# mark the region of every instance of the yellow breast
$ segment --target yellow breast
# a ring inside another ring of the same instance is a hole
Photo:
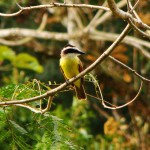
[[[77,56],[73,57],[69,56],[65,56],[61,58],[60,61],[60,65],[63,71],[66,78],[69,79],[79,74],[79,67],[80,61],[78,57]],[[80,87],[81,81],[82,80],[76,80],[74,84],[79,87]]]

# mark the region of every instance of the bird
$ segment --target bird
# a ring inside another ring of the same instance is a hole
[[[86,53],[84,53],[84,52],[80,50],[76,47],[70,44],[68,44],[61,50],[60,59],[60,69],[66,80],[66,81],[78,75],[83,69],[82,63],[79,58],[78,56]],[[72,85],[74,87],[76,94],[77,98],[80,100],[86,100],[86,96],[83,84],[83,77],[75,81]]]

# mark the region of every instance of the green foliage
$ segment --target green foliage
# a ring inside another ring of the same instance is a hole
[[[35,114],[33,118],[30,121],[30,123],[25,125],[25,127],[24,127],[16,122],[9,119],[11,117],[7,114],[5,109],[5,111],[1,109],[0,118],[2,118],[1,122],[0,123],[0,135],[1,133],[0,143],[3,142],[3,143],[7,142],[7,145],[0,144],[0,148],[3,149],[12,149],[12,148],[25,150],[26,149],[31,149],[42,150],[40,149],[46,150],[50,149],[54,150],[61,149],[72,149],[70,150],[78,149],[78,146],[73,143],[70,139],[69,136],[64,136],[71,131],[67,129],[67,126],[62,119],[59,118],[49,114],[51,113],[47,113],[44,115]],[[10,109],[9,112],[11,112]]]
[[[0,97],[3,99],[9,98],[10,99],[23,99],[33,97],[39,95],[41,93],[45,92],[45,90],[43,89],[39,91],[38,88],[34,82],[28,82],[25,84],[18,84],[20,85],[13,84],[5,86],[1,88],[0,89]]]
[[[41,66],[36,58],[26,53],[22,53],[18,54],[13,62],[13,65],[18,68],[27,69],[32,70],[38,73],[42,73],[43,71],[43,67]]]
[[[11,127],[12,127],[17,131],[22,134],[27,134],[28,132],[22,127],[15,122],[11,120],[9,120]]]
[[[53,150],[62,149],[72,149],[72,150],[77,148],[77,146],[73,143],[70,141],[69,136],[65,136],[68,131],[66,127],[67,126],[62,119],[59,118],[55,116],[53,116],[48,113],[47,112],[44,116],[44,119],[39,120],[38,123],[39,124],[41,124],[43,129],[45,129],[45,131],[42,136],[42,141],[36,144],[35,147],[38,150],[43,149],[47,150],[48,149],[55,149]],[[42,119],[42,116],[41,117]]]
[[[14,0],[8,1],[10,0],[1,0],[0,3],[0,5],[4,6],[8,6],[16,3],[15,2]]]
[[[0,145],[0,149],[27,149],[46,150],[50,149],[55,150],[60,149],[64,150],[68,149],[74,150],[78,149],[81,150],[86,149],[88,150],[93,149],[97,150],[102,149],[112,149],[114,150],[124,146],[123,143],[126,143],[126,139],[121,135],[125,135],[127,133],[117,130],[119,124],[112,119],[108,120],[107,131],[107,135],[99,134],[92,134],[91,130],[96,124],[100,125],[95,129],[97,133],[101,127],[103,129],[102,122],[102,118],[99,122],[97,119],[97,115],[91,111],[90,105],[87,105],[87,101],[78,101],[75,96],[71,109],[65,109],[61,106],[57,107],[58,108],[51,113],[48,112],[44,114],[33,114],[28,110],[21,108],[12,107],[12,111],[9,107],[7,108],[1,109],[0,116],[1,121],[0,124],[0,134],[2,135],[0,139],[0,143],[4,143],[4,146]],[[37,84],[37,80],[32,82],[28,82],[25,84],[20,84],[16,85],[14,84],[5,86],[0,89],[0,98],[4,100],[8,99],[23,99],[35,96],[45,92],[48,88],[46,85],[42,84]],[[93,76],[87,74],[86,80],[93,83]],[[97,87],[97,82],[98,81],[94,80],[95,87]],[[134,148],[134,144],[133,146],[131,142],[130,147]],[[124,150],[129,148],[125,146]],[[38,105],[37,101],[34,106]],[[86,128],[90,126],[92,128]],[[97,120],[97,122],[94,121]]]
[[[0,106],[0,149],[9,150],[27,149],[44,150],[71,150],[119,150],[132,150],[150,147],[149,134],[149,105],[150,94],[149,93],[149,85],[145,84],[142,92],[137,101],[128,107],[115,111],[106,109],[97,101],[96,97],[103,98],[99,91],[100,85],[105,101],[118,105],[122,105],[135,95],[136,91],[133,85],[133,80],[132,75],[123,68],[106,58],[103,63],[95,68],[92,72],[95,76],[85,75],[85,90],[89,101],[78,101],[71,91],[67,89],[55,95],[50,112],[43,114],[36,114],[25,108],[14,106]],[[51,89],[43,83],[39,83],[36,81],[28,82],[35,78],[46,83],[62,83],[64,79],[60,72],[59,67],[60,49],[69,42],[63,39],[57,40],[57,35],[54,40],[50,39],[49,40],[33,38],[23,45],[9,46],[0,45],[0,101],[6,101],[15,99],[20,100],[37,96]],[[38,30],[39,26],[44,24],[45,13],[49,14],[47,20],[45,21],[46,25],[44,29],[46,31],[61,33],[66,33],[69,22],[66,8],[46,8],[44,9],[38,9],[30,11],[25,11],[19,15],[14,17],[1,17],[1,29],[20,28]],[[148,59],[143,55],[133,56],[133,48],[123,44],[114,50],[112,56],[130,66],[138,66],[133,68],[140,73],[140,69],[143,76],[149,77],[150,63]],[[107,49],[111,42],[94,40],[90,40],[89,36],[86,35],[76,40],[82,48],[87,53],[82,60],[85,68],[101,55],[101,53]],[[75,15],[73,22],[75,26],[81,30],[88,25],[97,13],[101,14],[98,18],[96,24],[102,19],[105,13],[100,10],[83,8],[83,9],[76,8]],[[126,23],[117,18],[110,19],[106,17],[103,22],[96,27],[96,30],[111,33],[121,33]],[[0,13],[13,13],[19,10],[14,0],[0,0]],[[147,1],[139,1],[137,11],[140,10],[140,17],[145,23],[149,24],[149,6]],[[32,6],[52,2],[48,0],[16,0],[20,6]],[[20,36],[11,35],[3,39],[9,42],[15,42],[20,40],[24,42],[24,37]],[[77,3],[91,4],[101,6],[105,0],[97,1],[90,0],[88,1],[82,0]],[[35,108],[39,108],[40,101],[28,103],[28,105]],[[45,108],[47,100],[46,97],[42,103],[42,107]],[[114,120],[106,127],[106,125],[113,115]],[[53,88],[59,84],[49,84]],[[129,36],[133,36],[133,32],[130,32]],[[134,55],[139,52],[134,50]],[[116,0],[117,3],[122,0]],[[126,9],[126,6],[120,9]],[[108,132],[105,132],[105,126]],[[148,50],[146,46],[144,50]],[[138,83],[135,79],[134,83]],[[62,0],[58,2],[65,2]]]
[[[17,55],[15,53],[12,49],[6,46],[0,46],[0,61],[9,60],[11,64],[12,66],[13,64],[13,67],[24,69],[27,69],[32,70],[38,73],[42,73],[43,71],[43,67],[41,66],[36,58],[26,53],[21,53]]]
[[[15,52],[10,48],[9,47],[0,45],[0,61],[4,61],[5,59],[8,60],[13,61],[13,60],[15,57]]]

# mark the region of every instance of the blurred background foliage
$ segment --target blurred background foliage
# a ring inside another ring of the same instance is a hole
[[[86,78],[85,83],[86,94],[88,94],[88,101],[78,101],[72,91],[67,90],[59,93],[54,98],[51,110],[44,114],[36,114],[24,108],[13,106],[0,108],[0,149],[35,149],[39,150],[56,149],[81,149],[94,150],[105,149],[114,150],[121,149],[125,150],[148,149],[150,146],[150,136],[149,132],[150,128],[149,121],[150,123],[150,84],[145,84],[140,95],[135,102],[128,106],[119,110],[109,110],[104,108],[96,98],[96,92],[94,83]],[[21,99],[28,98],[39,95],[51,88],[53,88],[65,81],[60,71],[59,66],[60,51],[69,41],[46,40],[33,38],[21,45],[17,46],[0,45],[0,97],[2,100],[15,99]],[[101,88],[105,100],[116,105],[120,105],[126,103],[136,95],[139,85],[139,80],[125,69],[111,61],[110,59],[106,59],[103,63],[91,72],[96,78]],[[0,28],[3,29],[16,27],[21,28],[37,29],[40,25],[44,13],[48,16],[45,28],[46,31],[59,32],[67,32],[67,8],[55,8],[53,9],[42,9],[27,11],[18,16],[8,18],[0,17]],[[132,47],[121,43],[113,52],[112,56],[124,63],[132,67],[145,77],[150,77],[150,61]],[[87,54],[81,58],[85,68],[95,61],[98,56],[111,44],[111,42],[92,40],[87,37],[82,37],[76,40],[82,48]],[[112,17],[97,27],[97,30],[114,33],[120,33],[127,23],[122,21],[118,18]],[[149,1],[144,0],[139,3],[137,11],[141,19],[150,26],[150,5]],[[7,13],[18,11],[15,1],[0,0],[0,12]],[[78,9],[84,25],[86,26],[97,12],[97,10],[91,9]],[[18,0],[18,3],[22,6],[38,5],[47,3],[47,0]],[[97,5],[102,5],[104,1],[79,0],[75,3],[83,3]],[[41,91],[39,91],[36,84],[32,79],[38,79],[41,83]],[[20,40],[21,37],[12,36],[6,38],[6,40]],[[39,102],[33,102],[32,105],[39,108]],[[132,31],[130,35],[140,37]],[[44,100],[42,106],[46,107],[46,100]],[[126,6],[122,9],[126,10]]]

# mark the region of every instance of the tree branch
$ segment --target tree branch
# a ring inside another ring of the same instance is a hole
[[[120,109],[130,104],[137,99],[142,89],[143,83],[141,80],[141,84],[137,94],[136,95],[133,99],[123,105],[114,107],[107,106],[105,103],[106,102],[102,100],[102,104],[104,107],[105,108],[112,109],[113,110]]]
[[[60,91],[66,87],[68,85],[69,85],[78,79],[82,77],[86,74],[92,70],[98,65],[107,57],[110,55],[110,54],[114,49],[121,41],[126,35],[129,32],[130,28],[129,24],[128,24],[121,34],[118,37],[114,42],[98,59],[87,68],[84,70],[79,74],[77,76],[70,79],[66,82],[55,88],[41,95],[34,97],[22,100],[17,100],[2,102],[0,102],[0,106],[5,105],[19,104],[26,103],[34,101],[45,98],[49,96],[51,96],[56,95],[54,94]]]
[[[93,26],[93,28],[95,28],[99,25],[103,23],[109,19],[112,15],[112,12],[110,11],[105,12],[98,20],[97,20]],[[117,5],[118,8],[121,8],[125,6],[127,2],[125,1],[127,0],[123,0],[117,3]]]
[[[59,3],[49,3],[51,4],[39,5],[35,6],[23,7],[19,5],[20,10],[16,11],[18,12],[8,14],[2,13],[0,13],[0,16],[5,17],[11,17],[19,15],[25,11],[39,9],[47,8],[60,7],[68,7],[79,8],[83,8],[98,9],[102,9],[106,11],[110,11],[110,9],[106,7],[102,6],[91,5],[85,4],[75,4]]]
[[[114,61],[128,70],[132,73],[134,73],[134,75],[135,75],[143,81],[148,82],[150,82],[150,80],[146,78],[145,78],[139,74],[133,69],[129,67],[123,63],[111,56],[109,56],[110,59]]]
[[[25,11],[37,9],[47,8],[58,7],[65,7],[82,8],[98,9],[102,9],[106,11],[111,11],[109,10],[111,9],[114,14],[120,17],[125,20],[131,19],[134,22],[138,25],[144,28],[149,29],[150,29],[150,27],[148,25],[133,17],[130,13],[126,12],[123,11],[118,8],[114,0],[106,0],[108,1],[108,5],[109,5],[110,9],[109,8],[102,6],[91,5],[85,4],[75,4],[59,3],[52,3],[43,5],[31,6],[27,7],[23,7],[19,5],[20,10],[17,11],[17,12],[9,14],[1,13],[0,12],[0,16],[7,17],[11,17],[19,15]]]
[[[17,28],[12,28],[10,29],[1,29],[0,32],[0,43],[7,45],[14,46],[22,44],[19,42],[21,41],[11,41],[3,39],[2,38],[10,37],[11,36],[26,37],[30,37],[44,39],[51,39],[60,41],[72,39],[78,39],[83,37],[84,36],[84,32],[80,31],[80,32],[70,34],[66,33],[51,32],[45,31],[41,31],[29,29]],[[100,40],[107,41],[111,41],[113,42],[119,35],[120,34],[110,33],[109,33],[101,31],[93,30],[92,33],[89,33],[88,37],[93,40]],[[134,47],[139,45],[144,46],[148,48],[150,48],[150,43],[147,41],[143,40],[130,36],[126,36],[123,40],[123,41],[121,42]]]
[[[149,26],[141,21],[141,20],[134,18],[130,13],[126,12],[125,12],[117,7],[117,6],[114,0],[107,0],[108,2],[109,7],[113,13],[115,15],[123,19],[124,20],[130,21],[128,20],[131,19],[132,21],[133,22],[137,25],[146,29],[150,29],[150,26]]]

